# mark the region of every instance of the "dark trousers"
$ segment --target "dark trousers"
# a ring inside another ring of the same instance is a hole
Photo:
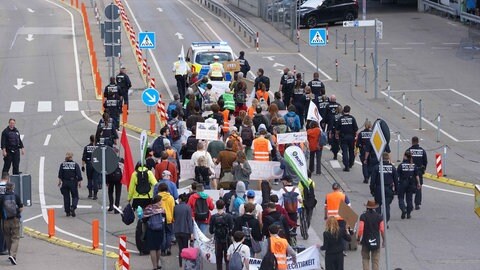
[[[347,136],[341,139],[342,159],[343,164],[345,168],[349,168],[353,166],[355,158],[354,151],[354,138],[351,136]]]
[[[339,140],[335,139],[334,136],[336,135],[332,134],[332,138],[329,139],[329,143],[331,147],[331,151],[334,155],[334,159],[337,159],[337,155],[340,149]],[[329,131],[332,133],[335,131]]]
[[[120,91],[120,95],[122,98],[124,106],[125,105],[127,105],[128,108],[129,102],[128,89],[121,89]]]
[[[337,220],[337,222],[339,226],[340,230],[346,231],[346,227],[347,225],[345,220]],[[344,250],[347,250],[347,246],[348,242],[344,239],[342,239],[342,242]]]
[[[187,248],[190,238],[190,234],[186,233],[176,233],[175,235],[178,247],[179,253],[178,257],[179,259],[179,266],[182,267],[182,262],[181,253],[182,249]]]
[[[305,123],[304,112],[305,114],[305,109],[303,104],[295,104],[296,110],[296,114],[299,116],[300,120],[300,128],[303,128]]]
[[[385,204],[386,212],[386,217],[387,223],[390,219],[390,206],[393,200],[393,197],[390,197],[386,196],[386,206]],[[381,203],[377,202],[379,201],[381,202],[381,200],[377,200],[376,198],[377,203],[379,203],[379,205],[380,206],[376,209],[377,213],[382,214],[382,203]]]
[[[87,163],[86,166],[87,184],[87,188],[89,192],[89,193],[93,192],[96,194],[98,191],[98,184],[97,182],[100,175],[100,174],[96,172],[91,164],[92,163]]]
[[[404,212],[411,213],[413,209],[413,194],[412,190],[414,189],[407,187],[409,186],[400,185],[398,193],[398,199],[399,207],[403,213]],[[406,208],[405,205],[405,198],[406,200]]]
[[[341,252],[337,252],[339,253],[329,254],[325,254],[325,269],[328,270],[343,270],[344,268],[344,254]]]
[[[216,269],[219,270],[223,270],[222,265],[223,265],[222,261],[225,261],[226,268],[224,269],[228,269],[227,250],[229,245],[227,244],[229,243],[222,243],[216,242],[215,245],[216,266]]]
[[[7,149],[7,154],[4,158],[4,164],[2,172],[9,172],[11,165],[13,168],[12,174],[14,175],[18,175],[19,173],[20,154],[20,150],[18,150],[12,151]]]
[[[318,150],[316,151],[310,151],[309,168],[310,172],[312,172],[313,174],[314,169],[314,165],[316,162],[316,174],[321,174],[321,162],[322,150]]]
[[[167,224],[165,228],[165,244],[164,249],[161,250],[164,251],[170,250],[172,238],[173,236],[173,224],[171,223],[172,224]]]
[[[417,189],[415,193],[415,205],[417,206],[421,205],[422,199],[422,189],[420,188],[421,189]],[[423,185],[423,174],[419,174],[420,184],[422,187]]]
[[[288,107],[290,104],[291,100],[293,97],[293,93],[283,93],[283,101],[286,107]],[[297,113],[298,115],[298,112]]]
[[[2,252],[6,251],[5,241],[4,237],[3,228],[3,221],[4,220],[0,219],[0,252]]]
[[[71,209],[76,209],[77,207],[78,202],[79,198],[78,193],[78,182],[73,180],[70,180],[66,181],[62,181],[62,185],[60,189],[61,192],[63,196],[64,204],[64,209],[66,213],[70,213]]]
[[[186,81],[186,76],[184,75],[175,75],[175,80],[176,78],[178,92],[180,96],[180,99],[183,101],[185,97]]]
[[[360,158],[362,165],[362,172],[364,179],[364,180],[368,181],[370,177],[369,169],[368,168],[368,162],[367,164],[363,161],[365,161],[365,153],[364,151],[360,151]]]
[[[120,182],[111,182],[113,183],[108,183],[108,195],[110,208],[114,207],[113,206],[113,204],[118,207],[120,202],[120,198],[122,189],[122,183]],[[114,190],[115,192],[115,201],[114,198]]]

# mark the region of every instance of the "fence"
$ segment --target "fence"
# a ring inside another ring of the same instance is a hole
[[[431,8],[442,12],[448,15],[450,15],[454,17],[458,16],[460,14],[457,14],[457,10],[451,7],[434,2],[433,1],[423,0],[423,3],[425,10],[426,11]]]
[[[298,18],[297,13],[297,6],[296,1],[282,0],[267,0],[265,1],[260,1],[259,5],[260,17],[267,22],[284,35],[290,38],[292,41],[297,42],[297,22]]]

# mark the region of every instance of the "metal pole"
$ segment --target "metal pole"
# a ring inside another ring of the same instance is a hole
[[[402,161],[400,159],[400,144],[401,136],[399,131],[397,134],[397,162],[398,162]]]
[[[344,37],[344,54],[347,55],[347,35],[345,32]]]
[[[387,100],[387,108],[390,109],[390,105],[391,93],[391,89],[390,84],[388,84],[387,89],[387,97],[388,95]]]
[[[364,27],[364,59],[364,67],[366,67],[366,35],[367,34],[366,27]],[[362,19],[365,20],[366,20],[366,0],[362,0]]]
[[[367,87],[368,82],[367,77],[367,69],[365,69],[364,72],[365,86],[364,85],[365,89],[365,93],[367,93],[368,92]]]
[[[107,229],[106,202],[106,159],[106,155],[105,150],[106,152],[106,146],[102,147],[102,188],[103,200],[102,204],[103,220],[103,270],[107,270],[106,245],[107,246],[106,242],[107,238],[106,227]]]
[[[437,116],[437,126],[436,141],[439,142],[440,142],[439,137],[440,139],[440,129],[441,117],[439,113]]]
[[[378,37],[376,29],[377,23],[377,19],[375,19],[375,29],[374,31],[375,35],[374,54],[374,96],[376,100],[378,97]]]
[[[442,162],[443,174],[445,176],[447,176],[446,172],[447,154],[447,145],[444,145],[444,149]]]
[[[354,53],[354,61],[356,61],[356,40],[353,41]]]
[[[318,62],[319,49],[319,46],[316,46],[316,71],[315,69],[316,73],[319,69]]]
[[[300,18],[299,13],[300,13],[299,9],[296,9],[296,20],[297,28],[296,26],[297,32],[297,51],[300,52],[300,41],[299,43],[300,35],[299,26],[300,22]]]
[[[335,62],[336,70],[336,82],[338,82],[339,81],[338,76],[338,62],[336,58]]]
[[[423,108],[422,99],[420,99],[419,102],[419,130],[422,130],[422,122],[423,112]]]
[[[114,54],[115,50],[115,42],[114,37],[115,31],[114,27],[115,23],[113,17],[114,19],[114,8],[111,8],[111,16],[112,20],[111,21],[112,25],[111,29],[112,45],[112,55],[111,59],[112,63],[112,68],[111,77],[114,77],[115,75],[115,58]],[[111,4],[114,5],[113,1]]]
[[[406,97],[405,93],[406,92],[402,93],[402,108],[403,106],[402,115],[402,119],[405,119],[406,118],[405,114],[406,108]]]
[[[147,89],[149,87],[148,76],[148,59],[147,61],[148,57],[148,49],[146,49],[144,50],[145,54],[145,60],[147,67],[146,73],[145,75],[146,85]]]
[[[338,49],[338,29],[335,29],[335,49]]]
[[[358,85],[358,63],[356,63],[355,70],[355,87],[359,86]]]
[[[380,157],[380,173],[381,189],[382,203],[381,207],[383,219],[384,226],[389,226],[387,225],[386,214],[386,204],[385,193],[383,163],[383,157],[384,156]],[[390,269],[389,262],[389,244],[387,238],[388,230],[384,230],[384,241],[385,245],[386,269],[388,270]]]
[[[388,79],[388,57],[385,61],[386,69],[385,75],[386,73],[385,77],[386,75],[386,82],[390,81]]]

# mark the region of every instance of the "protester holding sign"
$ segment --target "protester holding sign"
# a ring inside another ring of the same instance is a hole
[[[325,250],[325,264],[326,270],[343,270],[344,268],[343,240],[350,242],[351,241],[351,237],[347,231],[340,228],[336,219],[331,215],[327,220],[325,226],[325,230],[323,234],[323,246],[321,246],[321,250]]]

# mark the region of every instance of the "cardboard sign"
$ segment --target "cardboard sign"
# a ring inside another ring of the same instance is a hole
[[[227,61],[223,62],[224,70],[226,72],[236,72],[240,71],[240,64],[238,60],[236,61]]]
[[[347,205],[344,201],[341,201],[340,203],[339,210],[339,214],[346,222],[349,227],[353,229],[354,227],[355,229],[355,223],[356,225],[359,215],[354,212],[352,208]]]
[[[196,130],[196,139],[203,140],[217,140],[218,138],[218,133],[219,129],[217,123],[197,123]]]
[[[278,144],[297,143],[302,143],[307,141],[307,133],[305,132],[296,132],[292,133],[289,133],[277,134],[277,142]]]

